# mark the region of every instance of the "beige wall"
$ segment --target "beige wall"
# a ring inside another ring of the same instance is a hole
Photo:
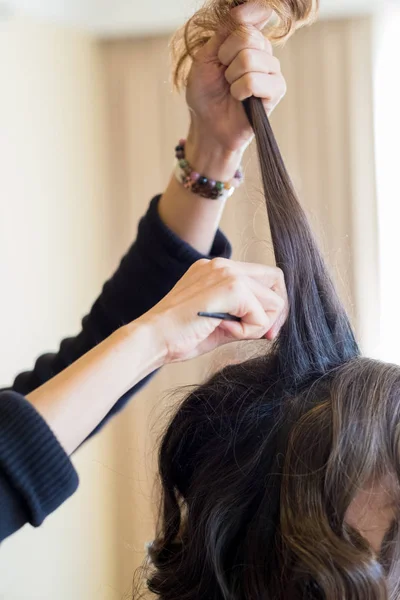
[[[89,37],[65,30],[15,21],[0,26],[0,163],[1,167],[0,188],[0,384],[7,384],[18,371],[32,366],[34,358],[41,352],[56,348],[61,338],[78,330],[80,318],[88,309],[115,260],[109,253],[109,244],[105,122],[101,66],[97,46]],[[104,581],[112,584],[114,562],[109,557],[109,536],[114,528],[106,519],[115,512],[111,504],[113,484],[98,465],[107,437],[101,437],[77,458],[82,482],[80,492],[39,530],[25,529],[0,547],[0,597],[9,600],[63,600],[78,599],[114,600],[113,592],[103,586],[99,573],[105,573]]]

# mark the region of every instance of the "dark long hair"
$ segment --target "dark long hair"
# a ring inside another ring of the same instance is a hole
[[[291,312],[278,338],[265,355],[244,363],[229,366],[191,393],[179,407],[162,440],[159,456],[162,503],[157,535],[150,552],[151,564],[147,587],[163,600],[297,600],[301,599],[348,600],[386,600],[400,597],[400,543],[396,522],[389,530],[378,555],[358,531],[346,523],[346,512],[359,491],[390,474],[399,479],[400,368],[362,358],[351,327],[291,183],[261,101],[253,97],[245,102],[246,113],[255,133],[276,262],[285,275]],[[309,1],[277,0],[274,4],[297,7],[301,4],[305,12],[311,7]],[[195,39],[188,29],[185,41]],[[393,485],[393,502],[398,502]]]

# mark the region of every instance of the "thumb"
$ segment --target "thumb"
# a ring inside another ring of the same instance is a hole
[[[253,26],[262,31],[266,26],[273,15],[273,11],[270,7],[263,5],[259,2],[254,0],[245,1],[231,10],[231,14],[235,21],[240,25]],[[211,60],[217,58],[221,46],[225,41],[231,32],[227,27],[222,25],[211,37],[199,52],[199,56],[203,60]]]
[[[217,59],[220,47],[225,41],[229,35],[229,31],[225,27],[221,27],[218,31],[214,33],[208,41],[199,52],[199,56],[203,60],[210,60]]]

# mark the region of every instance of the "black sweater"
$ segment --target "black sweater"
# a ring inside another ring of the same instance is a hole
[[[78,476],[70,460],[45,422],[24,397],[71,364],[121,326],[137,318],[157,303],[175,284],[193,263],[203,256],[180,239],[163,224],[158,215],[158,198],[154,198],[146,215],[140,222],[137,239],[124,258],[115,274],[106,284],[88,316],[83,319],[81,331],[78,336],[62,342],[58,353],[41,356],[37,361],[33,371],[19,375],[10,389],[0,392],[0,542],[28,522],[36,527],[75,491],[78,485]],[[133,394],[139,391],[149,378],[138,383],[128,394],[123,396],[93,433],[97,432],[111,416],[121,410]],[[211,252],[212,256],[230,256],[230,246],[223,234],[218,232]],[[96,402],[94,398],[81,400]]]

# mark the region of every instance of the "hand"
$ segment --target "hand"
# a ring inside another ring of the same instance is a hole
[[[227,162],[238,164],[244,150],[253,137],[253,132],[244,111],[241,101],[251,96],[262,98],[266,111],[269,115],[286,93],[286,84],[280,69],[280,62],[272,55],[272,46],[262,33],[273,11],[250,1],[232,9],[232,15],[238,23],[238,30],[229,35],[222,29],[213,36],[209,41],[196,55],[188,79],[187,100],[191,113],[191,124],[186,151],[188,159],[199,172],[208,165],[198,164],[203,154],[214,155],[209,162],[215,164],[215,158],[220,156],[224,166],[224,171],[230,168]],[[204,173],[215,178],[217,174],[205,170]]]
[[[206,353],[223,344],[234,341],[265,338],[272,340],[277,336],[287,316],[287,295],[282,271],[278,268],[246,263],[235,262],[219,258],[210,261],[203,259],[194,264],[168,295],[155,307],[138,320],[150,327],[153,338],[162,337],[162,344],[165,349],[166,362],[174,362],[189,359]],[[226,312],[242,318],[242,323],[222,321],[198,316],[199,311],[210,312]]]

